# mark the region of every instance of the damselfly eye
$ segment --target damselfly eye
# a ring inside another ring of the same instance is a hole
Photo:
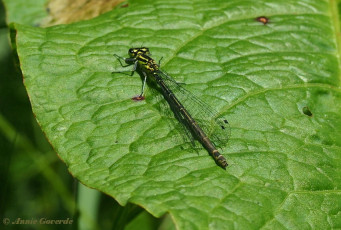
[[[137,49],[135,48],[130,48],[128,52],[129,56],[131,57],[135,57],[137,54]]]

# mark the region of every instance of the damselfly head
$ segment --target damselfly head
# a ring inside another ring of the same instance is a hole
[[[150,55],[149,48],[143,47],[139,47],[141,48],[130,48],[128,52],[129,56],[132,57],[136,57],[143,54]]]

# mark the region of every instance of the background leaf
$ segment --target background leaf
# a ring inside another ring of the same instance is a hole
[[[339,29],[336,3],[324,1],[260,1],[183,1],[179,2],[149,1],[134,1],[126,8],[118,9],[95,19],[74,24],[43,29],[16,24],[18,53],[26,85],[35,115],[46,135],[73,175],[85,184],[109,194],[123,205],[129,202],[140,205],[157,217],[169,212],[179,229],[260,229],[277,229],[340,228],[341,199],[340,184],[340,114]],[[227,117],[231,125],[232,137],[229,145],[222,152],[230,164],[226,171],[218,167],[205,150],[198,152],[183,149],[168,136],[171,130],[166,120],[152,104],[153,92],[149,91],[146,101],[136,103],[130,99],[139,92],[141,84],[140,78],[110,74],[120,67],[111,54],[125,55],[128,48],[143,45],[150,47],[155,59],[164,58],[161,66],[177,80],[186,83],[187,88]],[[264,15],[270,20],[266,25],[254,19]]]
[[[60,24],[66,24],[92,18],[109,11],[117,5],[124,1],[120,0],[48,0],[3,0],[7,9],[7,20],[9,24],[15,22],[17,23],[35,26],[43,26],[43,27]],[[124,3],[121,7],[125,7]]]
[[[49,0],[3,0],[6,8],[7,14],[7,23],[14,23],[12,22],[34,26],[38,26],[45,17],[47,17],[47,12],[45,7],[48,1]]]

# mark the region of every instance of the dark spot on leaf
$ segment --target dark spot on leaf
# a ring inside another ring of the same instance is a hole
[[[312,112],[310,110],[306,105],[304,108],[303,106],[302,112],[306,115],[310,117],[313,116]]]
[[[309,136],[310,140],[314,141],[315,142],[320,142],[321,141],[320,137],[316,134],[312,134],[314,135]]]
[[[47,14],[48,12],[49,14],[51,10],[48,6],[46,9]]]
[[[330,140],[330,136],[327,136],[330,134],[322,134],[321,136],[317,134],[312,134],[314,135],[309,136],[310,141],[317,144],[328,145],[333,145],[333,142]]]
[[[224,120],[224,123],[228,124],[228,121],[226,120]]]
[[[225,129],[225,127],[223,126],[220,127],[223,129]]]
[[[137,101],[141,101],[145,99],[145,97],[140,95],[133,97],[132,100]]]
[[[261,17],[257,17],[256,20],[257,21],[263,23],[265,25],[269,22],[269,18],[268,18],[264,16],[259,16]]]
[[[125,8],[129,6],[128,2],[127,4],[124,4],[119,7],[124,8]]]

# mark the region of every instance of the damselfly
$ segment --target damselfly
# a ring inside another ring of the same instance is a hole
[[[168,103],[175,116],[190,132],[192,136],[202,144],[215,160],[218,165],[225,169],[228,165],[225,159],[216,148],[223,146],[228,141],[229,135],[229,127],[228,122],[225,118],[218,117],[218,113],[213,109],[184,88],[174,80],[165,72],[160,69],[160,64],[157,64],[153,58],[152,59],[148,48],[144,47],[138,48],[131,48],[128,53],[130,57],[126,59],[115,54],[122,67],[133,66],[133,68],[130,75],[133,75],[136,71],[144,78],[140,98],[143,98],[143,96],[147,80],[149,78],[154,81],[159,86],[164,97]],[[125,61],[124,65],[121,61]]]

